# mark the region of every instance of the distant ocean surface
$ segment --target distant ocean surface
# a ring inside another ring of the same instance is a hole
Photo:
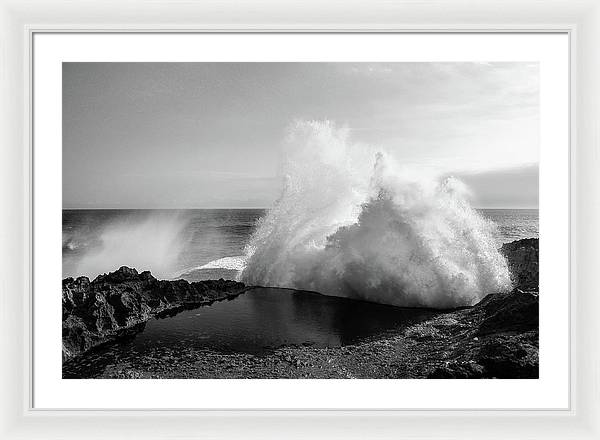
[[[122,265],[133,267],[140,271],[149,270],[158,278],[167,279],[182,278],[191,281],[224,278],[234,279],[244,266],[244,249],[260,218],[266,211],[262,209],[220,209],[200,210],[63,210],[62,252],[63,264],[63,277],[87,276],[92,279],[100,274],[115,270]],[[482,209],[481,213],[497,225],[495,238],[499,246],[504,243],[523,238],[538,237],[539,231],[538,209]]]

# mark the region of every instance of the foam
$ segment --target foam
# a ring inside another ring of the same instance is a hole
[[[357,298],[402,306],[453,307],[473,304],[489,293],[508,290],[512,287],[506,262],[497,249],[493,238],[494,226],[469,205],[468,188],[454,178],[441,179],[395,163],[384,151],[350,142],[348,129],[337,129],[332,122],[312,122],[295,123],[286,142],[285,185],[281,195],[274,206],[260,222],[246,249],[247,261],[239,279],[249,284],[273,286],[312,290],[331,295]]]

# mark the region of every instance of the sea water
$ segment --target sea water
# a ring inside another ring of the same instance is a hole
[[[225,278],[234,279],[242,268],[244,249],[260,217],[266,212],[262,209],[213,209],[169,210],[64,210],[62,247],[63,263],[63,277],[87,276],[92,279],[100,274],[115,270],[124,264],[139,271],[150,270],[155,277],[162,279],[182,278],[190,281]]]
[[[87,276],[93,279],[98,275],[112,271],[125,264],[140,271],[149,270],[158,278],[170,279],[181,278],[191,281],[222,278],[235,280],[244,265],[244,251],[260,217],[266,213],[265,209],[213,209],[173,210],[64,210],[62,241],[63,277]],[[480,213],[497,225],[494,237],[499,248],[504,243],[524,238],[538,238],[538,209],[480,209]]]

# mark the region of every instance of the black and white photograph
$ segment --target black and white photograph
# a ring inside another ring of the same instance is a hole
[[[539,229],[540,67],[538,62],[62,62],[62,379],[539,379]]]

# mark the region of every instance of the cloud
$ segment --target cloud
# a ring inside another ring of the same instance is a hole
[[[539,167],[536,163],[530,165],[484,172],[457,174],[455,176],[467,185],[473,194],[473,205],[482,208],[537,208],[539,204]]]

